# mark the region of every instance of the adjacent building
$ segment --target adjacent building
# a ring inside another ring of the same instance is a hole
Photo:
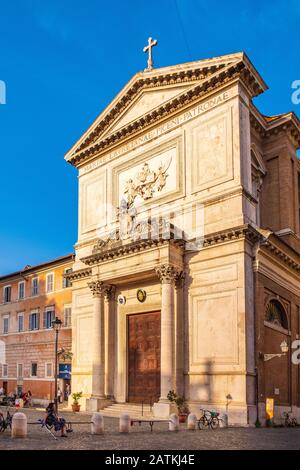
[[[74,255],[70,254],[35,266],[26,266],[23,270],[0,277],[0,386],[8,393],[19,393],[30,390],[36,402],[45,402],[54,397],[55,337],[51,322],[57,317],[63,322],[59,334],[59,352],[71,352],[72,291],[70,281],[64,276],[72,271]],[[71,369],[70,360],[64,360],[68,354],[60,354],[58,358],[59,366],[59,384],[62,391],[71,378]]]
[[[258,407],[263,417],[266,397],[274,398],[278,413],[291,407],[299,418],[300,402],[300,366],[291,362],[292,344],[300,335],[300,254],[300,167],[296,152],[300,145],[300,123],[294,113],[266,117],[259,111],[252,100],[268,88],[244,52],[157,69],[148,69],[135,75],[66,155],[66,160],[79,170],[79,229],[73,273],[69,276],[73,284],[72,310],[73,320],[72,341],[72,390],[83,391],[82,407],[96,411],[114,402],[152,402],[155,416],[169,416],[168,390],[174,389],[187,398],[191,410],[197,412],[202,407],[228,411],[230,423],[255,423]],[[280,354],[283,341],[288,345],[288,353],[265,362],[264,354]],[[188,227],[185,218],[192,220]]]

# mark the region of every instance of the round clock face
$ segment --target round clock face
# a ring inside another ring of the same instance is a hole
[[[137,298],[140,302],[144,302],[146,299],[146,295],[147,297],[146,291],[142,289],[138,289],[137,292]]]

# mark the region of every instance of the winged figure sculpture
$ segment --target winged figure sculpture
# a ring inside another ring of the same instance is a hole
[[[138,196],[142,197],[145,200],[152,198],[156,192],[160,192],[165,187],[167,178],[168,176],[167,171],[169,168],[172,160],[171,156],[163,165],[162,161],[156,171],[152,170],[147,162],[145,162],[134,178],[130,178],[126,183],[124,192],[127,196],[127,200],[129,205],[133,204],[134,200]]]

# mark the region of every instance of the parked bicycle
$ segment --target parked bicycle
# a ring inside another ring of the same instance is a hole
[[[287,427],[293,427],[297,426],[297,422],[296,418],[292,417],[290,412],[283,412],[284,421],[284,425]]]
[[[14,396],[4,396],[1,401],[0,404],[0,406],[8,406],[13,407],[15,405],[15,401],[16,397]]]
[[[9,411],[8,409],[5,418],[4,415],[1,411],[0,414],[0,432],[4,432],[4,431],[9,428],[10,430],[12,426],[12,416]]]
[[[219,413],[201,408],[200,410],[202,413],[202,415],[198,421],[198,428],[201,430],[208,429],[209,427],[212,429],[216,429],[220,426],[220,422]]]

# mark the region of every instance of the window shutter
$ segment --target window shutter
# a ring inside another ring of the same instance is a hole
[[[44,311],[43,314],[43,328],[46,328],[47,326],[46,322],[47,320],[47,311]]]
[[[32,314],[30,314],[29,317],[29,330],[32,330]]]
[[[40,315],[38,311],[36,314],[36,329],[39,329],[40,320],[39,322],[40,318]]]

